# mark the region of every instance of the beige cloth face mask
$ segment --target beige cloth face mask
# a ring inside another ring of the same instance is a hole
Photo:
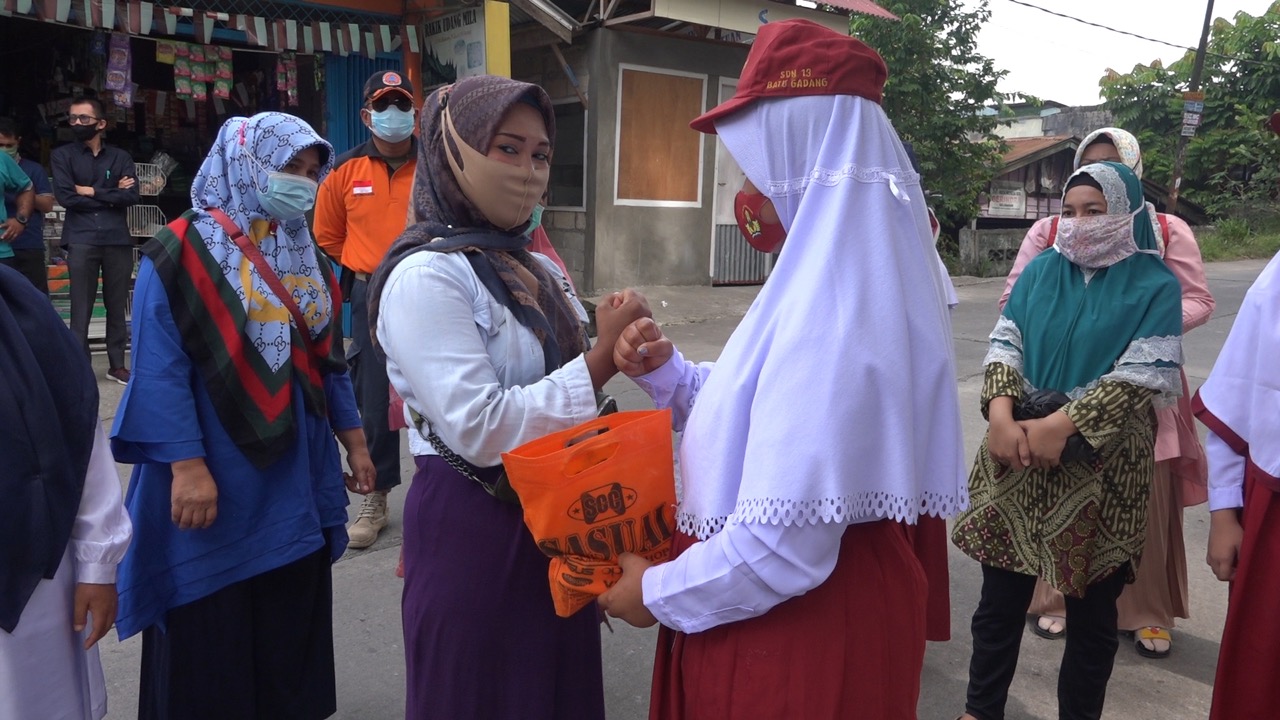
[[[464,194],[493,225],[508,231],[516,228],[530,220],[534,208],[546,190],[549,180],[549,167],[535,168],[532,163],[527,167],[513,165],[489,158],[463,141],[454,127],[448,107],[443,110],[442,131],[445,135],[445,153],[454,176]],[[461,157],[462,168],[450,145],[450,138]]]

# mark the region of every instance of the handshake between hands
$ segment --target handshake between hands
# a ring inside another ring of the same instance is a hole
[[[661,367],[674,356],[674,347],[653,319],[647,300],[640,292],[630,289],[603,297],[596,309],[597,343],[588,353],[588,365],[592,368],[593,382],[600,383],[593,364],[608,361],[607,375],[620,371],[633,378],[650,373]],[[637,627],[650,627],[658,621],[644,604],[642,582],[644,572],[653,564],[642,557],[624,552],[618,559],[623,572],[617,583],[598,598],[600,608],[610,615]]]
[[[612,368],[634,378],[653,372],[670,360],[674,353],[674,347],[654,320],[647,299],[638,291],[628,289],[610,294],[602,298],[596,310],[597,342],[592,352],[608,356]]]

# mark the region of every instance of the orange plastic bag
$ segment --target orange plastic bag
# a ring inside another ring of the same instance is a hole
[[[616,558],[627,551],[657,563],[669,559],[674,528],[675,493],[670,410],[618,412],[533,441],[502,455],[509,481],[520,498],[526,524],[542,552],[551,557],[549,581],[557,616],[569,617],[611,587],[622,576]]]

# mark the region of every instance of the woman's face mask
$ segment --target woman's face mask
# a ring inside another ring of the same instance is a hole
[[[528,228],[525,234],[530,234],[540,227],[545,210],[541,204],[537,204],[532,211]]]
[[[445,154],[453,174],[465,196],[470,200],[489,222],[500,229],[508,231],[528,223],[536,206],[546,191],[549,180],[549,162],[545,160],[514,164],[493,159],[471,147],[462,139],[454,126],[448,107],[443,110],[442,132],[445,136]],[[526,142],[533,142],[532,137],[525,133]]]
[[[786,230],[780,223],[775,209],[771,200],[757,190],[749,180],[745,180],[743,187],[737,194],[734,201],[734,214],[743,237],[755,249],[761,252],[770,254],[778,251],[786,239]]]
[[[267,174],[267,187],[258,191],[258,198],[263,210],[269,217],[281,222],[287,222],[303,217],[305,213],[314,207],[319,184],[309,178],[284,172],[268,170],[252,153],[246,153],[252,163]]]
[[[1053,247],[1071,262],[1085,269],[1099,269],[1113,265],[1138,252],[1133,227],[1135,216],[1145,211],[1144,207],[1133,213],[1121,215],[1103,215],[1064,217],[1059,222]]]

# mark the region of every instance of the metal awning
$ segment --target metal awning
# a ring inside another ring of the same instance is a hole
[[[899,20],[898,16],[881,7],[870,0],[821,0],[826,4],[853,12],[893,20]]]
[[[846,14],[798,5],[788,0],[770,0],[764,3],[757,0],[650,0],[646,3],[623,0],[603,0],[597,5],[600,9],[596,17],[605,26],[642,23],[658,20],[681,23],[735,33],[756,34],[761,24],[797,18],[812,20],[843,33],[848,33],[848,18]],[[846,10],[896,20],[896,16],[880,7],[871,0],[842,0],[822,3]]]

